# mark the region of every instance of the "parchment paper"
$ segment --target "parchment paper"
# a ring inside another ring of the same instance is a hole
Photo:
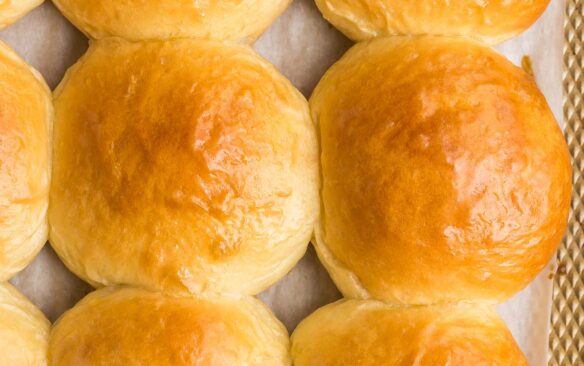
[[[308,97],[322,75],[352,44],[323,19],[314,4],[313,0],[295,0],[291,6],[257,42],[254,47],[263,55],[270,60]],[[52,89],[57,85],[67,68],[81,56],[87,47],[87,39],[64,19],[52,5],[47,2],[16,24],[1,32],[0,37],[18,51],[26,60],[43,74]],[[552,4],[537,24],[520,37],[506,43],[498,48],[518,65],[523,55],[530,55],[537,81],[547,98],[558,120],[562,122],[562,56],[564,0],[552,0]],[[310,248],[299,264],[280,282],[260,295],[261,299],[268,303],[291,332],[298,322],[322,305],[335,301],[340,295],[316,257],[314,250]],[[544,366],[547,362],[547,343],[551,302],[551,274],[555,271],[551,264],[528,288],[500,307],[500,311],[533,366]],[[31,265],[11,281],[46,313],[52,322],[92,289],[71,274],[61,263],[48,244]]]

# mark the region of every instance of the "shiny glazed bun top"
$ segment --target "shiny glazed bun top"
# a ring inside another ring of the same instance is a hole
[[[105,288],[89,295],[59,319],[52,330],[49,345],[49,366],[141,366],[145,365],[168,366],[233,366],[237,365],[256,366],[290,366],[288,334],[283,326],[263,303],[251,297],[231,298],[211,298],[175,297],[128,288],[115,289]]]
[[[390,35],[443,35],[471,37],[492,44],[499,43],[520,33],[534,23],[545,10],[551,0],[315,0],[324,17],[350,38],[357,41]]]
[[[175,292],[189,291],[196,292],[210,291],[255,294],[277,281],[302,257],[310,240],[318,212],[318,158],[316,132],[309,115],[307,102],[297,90],[268,63],[248,47],[196,40],[155,41],[132,43],[116,39],[94,42],[88,52],[69,72],[56,92],[55,152],[50,214],[50,240],[59,255],[74,272],[94,285],[129,284]]]
[[[5,44],[0,41],[0,281],[6,280],[26,266],[47,241],[48,228],[46,216],[49,195],[50,167],[50,149],[49,142],[52,125],[53,112],[50,91],[40,75],[23,61],[18,55]]]
[[[285,9],[291,0],[124,0],[54,0],[55,4],[67,18],[89,37],[95,39],[116,36],[132,40],[163,39],[182,37],[189,37],[220,40],[252,41],[262,33]]]
[[[0,2],[0,29],[4,28],[20,19],[30,11],[38,6],[43,3],[44,0],[5,0]]]
[[[504,300],[528,284],[547,263],[557,248],[566,227],[571,189],[571,167],[566,143],[543,96],[530,76],[491,49],[461,38],[423,37],[391,37],[357,45],[329,70],[316,89],[311,100],[314,120],[319,124],[322,145],[323,209],[317,236],[319,254],[342,292],[349,297],[375,298],[398,303],[421,304],[467,300]]]
[[[47,366],[47,352],[49,331],[50,323],[38,309],[27,299],[8,283],[0,283],[0,365],[13,366]]]
[[[292,337],[292,357],[295,366],[337,366],[341,365],[378,366],[468,366],[472,365],[507,366],[528,366],[527,362],[504,323],[489,306],[475,304],[420,307],[403,307],[395,308],[376,301],[343,300],[320,309],[299,324]]]

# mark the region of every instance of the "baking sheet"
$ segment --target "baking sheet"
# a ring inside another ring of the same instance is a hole
[[[350,47],[351,43],[322,19],[312,0],[295,0],[290,7],[258,41],[253,47],[271,61],[308,97],[325,70]],[[66,21],[50,3],[45,4],[5,31],[0,32],[0,38],[7,42],[44,75],[49,85],[53,88],[58,84],[66,69],[82,55],[88,45],[85,37]],[[503,52],[518,65],[524,55],[530,56],[537,81],[547,98],[558,121],[562,121],[562,29],[565,0],[554,0],[537,24],[521,36],[498,47]],[[259,296],[268,303],[290,331],[305,317],[320,306],[336,300],[340,295],[316,257],[314,250],[310,248],[307,254],[288,276]],[[556,271],[551,264],[528,288],[500,307],[500,311],[533,366],[544,366],[547,362],[547,350],[552,288],[551,274]],[[67,271],[47,244],[31,265],[11,281],[46,313],[52,322],[92,289]]]
[[[582,0],[570,0],[567,5],[566,18],[564,24],[565,38],[563,79],[564,97],[563,104],[566,137],[573,160],[574,172],[573,176],[574,186],[569,228],[564,241],[558,252],[558,269],[554,279],[554,284],[550,340],[550,359],[549,366],[584,365],[584,226],[584,155],[584,106],[581,99],[584,93],[583,60],[582,50],[584,46],[584,10]]]

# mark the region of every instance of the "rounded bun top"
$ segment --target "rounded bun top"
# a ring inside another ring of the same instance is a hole
[[[499,43],[520,33],[534,23],[545,10],[551,0],[491,0],[485,1],[467,0],[315,0],[324,17],[350,38],[357,41],[391,35],[442,35],[471,37],[492,44]]]
[[[56,323],[51,333],[49,348],[49,365],[56,366],[98,365],[119,366],[157,365],[164,366],[198,365],[203,366],[229,366],[238,365],[261,366],[290,366],[288,333],[262,302],[250,297],[234,298],[209,298],[175,297],[128,288],[106,288],[90,294],[72,309],[65,313]]]
[[[12,0],[8,1],[0,1],[0,29],[4,28],[9,25],[15,22],[21,18],[29,12],[44,2],[44,0]]]
[[[292,336],[292,357],[295,366],[325,366],[348,365],[373,366],[384,365],[444,365],[455,366],[478,365],[503,365],[528,366],[527,362],[514,340],[502,321],[490,307],[476,304],[468,305],[394,308],[379,302],[370,301],[345,300],[321,308],[302,322],[297,328]]]
[[[16,53],[5,44],[0,41],[0,213],[0,281],[8,279],[27,265],[46,242],[48,230],[46,216],[50,175],[50,150],[49,141],[51,132],[53,115],[51,93],[39,73],[26,64]]]
[[[94,285],[128,284],[169,291],[258,293],[286,274],[304,253],[310,240],[318,212],[318,152],[315,129],[308,111],[308,103],[296,89],[267,62],[248,47],[196,40],[155,41],[132,43],[117,39],[94,42],[88,52],[69,72],[55,94],[56,118],[55,129],[50,241],[62,259],[74,272]]]
[[[0,365],[21,366],[43,366],[47,364],[47,349],[50,323],[38,309],[27,299],[8,283],[0,283],[0,351]]]
[[[249,42],[257,37],[289,6],[290,0],[133,0],[129,1],[107,0],[54,0],[55,4],[68,19],[90,38],[98,39],[115,36],[131,40],[164,39],[186,37],[221,40],[231,40]]]
[[[469,300],[502,301],[526,286],[548,262],[557,248],[566,227],[571,191],[571,165],[565,139],[533,78],[491,49],[461,38],[421,37],[391,37],[357,45],[329,70],[316,89],[311,100],[313,118],[320,126],[323,185],[322,192],[323,210],[316,236],[319,254],[341,291],[349,297],[374,298],[397,303],[422,304]]]

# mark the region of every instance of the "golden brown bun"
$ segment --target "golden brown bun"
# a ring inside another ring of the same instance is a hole
[[[508,366],[528,366],[527,362],[505,325],[490,306],[475,304],[401,308],[394,308],[377,301],[342,300],[318,310],[299,325],[292,336],[292,357],[295,366],[439,366],[467,366],[471,365]]]
[[[326,19],[334,25],[348,37],[354,40],[364,40],[382,36],[395,35],[442,35],[471,37],[492,44],[499,43],[524,31],[538,19],[551,0],[489,0],[485,1],[473,0],[316,0],[316,3]]]
[[[287,273],[305,252],[318,214],[318,152],[315,129],[310,117],[306,100],[273,67],[247,47],[195,40],[129,43],[121,40],[111,39],[93,43],[87,54],[69,72],[55,94],[56,107],[54,177],[51,193],[51,243],[71,270],[94,285],[133,284],[152,289],[199,292],[210,291],[255,294],[266,288]]]
[[[527,285],[550,260],[565,230],[571,191],[571,167],[566,143],[545,100],[531,77],[494,51],[470,40],[436,37],[391,37],[357,45],[329,70],[314,92],[311,103],[314,120],[319,123],[322,149],[323,213],[316,233],[319,255],[346,297],[374,298],[396,303],[421,304],[466,300],[503,300]]]
[[[44,2],[44,0],[5,0],[0,2],[0,29],[4,28],[9,25],[17,21],[25,15],[30,11],[38,6]]]
[[[221,40],[241,40],[248,43],[256,39],[288,6],[291,0],[160,0],[134,1],[104,0],[53,0],[55,4],[68,19],[90,38],[99,39],[115,36],[133,40],[162,39],[188,37]]]
[[[48,228],[46,216],[50,175],[50,150],[49,141],[52,125],[53,112],[50,92],[40,74],[27,65],[18,55],[5,44],[0,41],[0,202],[0,281],[6,280],[26,266],[44,245],[47,239]]]
[[[50,323],[38,309],[27,299],[8,283],[0,283],[0,365],[13,366],[45,366],[47,363],[47,351]]]
[[[89,295],[57,321],[51,333],[49,348],[49,366],[85,365],[100,366],[167,365],[232,366],[237,365],[260,366],[290,366],[288,333],[265,305],[252,297],[228,298],[173,297],[131,288],[105,288]]]

